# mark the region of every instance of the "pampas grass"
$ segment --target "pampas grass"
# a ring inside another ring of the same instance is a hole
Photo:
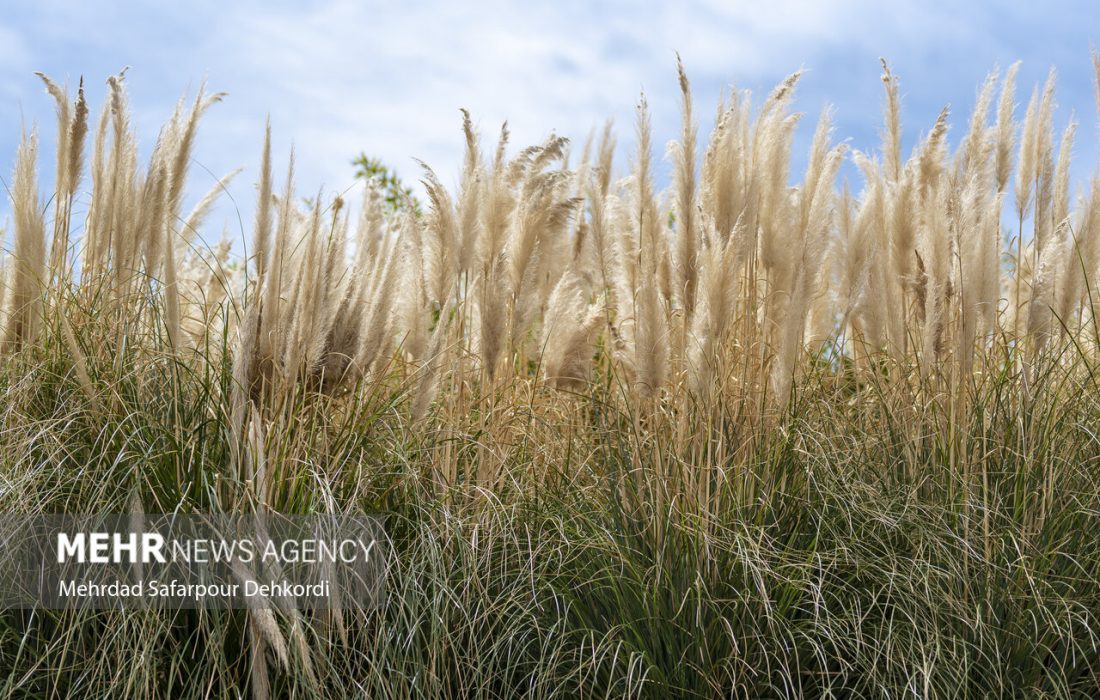
[[[45,226],[42,205],[38,193],[36,166],[38,144],[36,132],[22,134],[10,191],[14,223],[13,268],[6,303],[6,324],[3,337],[3,347],[10,352],[35,343],[42,322],[42,296],[45,290],[46,262]]]
[[[123,496],[166,511],[388,511],[395,544],[391,597],[380,610],[343,610],[336,620],[291,605],[240,614],[52,614],[4,618],[0,643],[9,693],[124,695],[139,687],[168,696],[649,696],[1096,695],[1099,483],[1095,477],[1097,283],[1100,279],[1100,178],[1074,189],[1075,119],[1057,137],[1054,72],[1016,119],[1018,63],[985,78],[957,142],[945,107],[906,158],[900,80],[883,60],[883,131],[877,151],[848,151],[827,107],[819,117],[801,175],[791,173],[802,114],[794,111],[797,71],[759,102],[735,88],[700,125],[686,68],[676,60],[681,121],[669,149],[672,182],[658,189],[649,103],[639,100],[631,162],[619,172],[612,125],[590,136],[572,167],[568,139],[552,134],[536,145],[513,148],[506,123],[495,140],[484,139],[470,111],[455,116],[455,143],[464,153],[456,186],[424,164],[425,211],[405,201],[391,211],[368,181],[359,212],[342,196],[298,197],[293,151],[281,187],[272,171],[280,136],[264,127],[251,240],[239,260],[229,240],[207,247],[208,218],[234,170],[183,211],[202,120],[223,95],[204,90],[179,104],[142,161],[121,73],[110,78],[83,175],[89,105],[41,75],[59,117],[52,218],[39,193],[35,132],[23,135],[11,184],[13,238],[2,276],[4,503],[28,511],[126,508]],[[127,680],[91,659],[91,647],[145,663]],[[207,685],[183,691],[175,676],[190,663]],[[41,660],[59,652],[70,661],[44,675]],[[848,160],[858,181],[837,182]]]

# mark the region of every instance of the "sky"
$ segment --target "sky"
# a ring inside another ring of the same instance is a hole
[[[34,70],[73,85],[84,75],[94,115],[102,103],[106,77],[129,65],[126,82],[144,157],[181,95],[193,93],[205,79],[209,89],[229,94],[208,112],[200,128],[188,192],[196,200],[225,173],[244,166],[209,223],[239,239],[250,227],[265,119],[270,115],[277,174],[294,148],[298,193],[341,193],[356,185],[350,160],[361,151],[381,159],[412,185],[421,178],[417,158],[431,165],[446,184],[456,183],[463,152],[460,107],[469,109],[489,148],[507,119],[515,148],[541,141],[552,132],[572,138],[576,154],[590,130],[612,117],[618,138],[617,167],[623,174],[633,154],[635,105],[644,91],[651,110],[662,187],[669,179],[663,146],[679,133],[679,100],[675,56],[679,51],[692,83],[702,141],[710,132],[717,100],[734,85],[761,98],[790,72],[805,69],[794,108],[805,113],[795,145],[799,169],[821,109],[833,106],[837,138],[866,153],[878,150],[882,99],[880,56],[887,58],[901,85],[905,153],[931,126],[944,104],[951,105],[954,136],[964,131],[977,89],[989,71],[1022,58],[1017,91],[1020,118],[1031,90],[1054,66],[1058,71],[1056,127],[1060,130],[1074,112],[1081,126],[1074,151],[1077,179],[1089,177],[1100,153],[1089,52],[1091,41],[1100,41],[1100,17],[1089,1],[983,2],[820,0],[688,0],[681,2],[495,2],[214,1],[121,3],[0,0],[0,177],[8,181],[23,124],[41,129],[43,181],[52,183],[54,108]],[[0,226],[9,206],[0,202]]]

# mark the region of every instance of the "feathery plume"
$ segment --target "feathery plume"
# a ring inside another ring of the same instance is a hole
[[[69,141],[72,122],[72,113],[66,88],[60,87],[42,72],[34,72],[45,84],[47,92],[54,98],[58,125],[56,163],[56,183],[55,196],[59,203],[65,196],[65,191],[68,181],[67,168],[69,161]]]
[[[885,127],[883,133],[883,149],[886,172],[891,181],[896,182],[901,176],[901,135],[900,112],[900,100],[898,92],[898,78],[891,73],[886,58],[879,58],[883,71],[882,79],[886,92],[886,101],[884,107]]]
[[[266,272],[270,255],[270,240],[272,228],[272,177],[271,154],[271,131],[270,116],[265,123],[264,145],[262,154],[253,239],[253,253],[257,278],[261,282]]]
[[[77,97],[72,120],[69,128],[68,145],[69,160],[66,170],[68,181],[65,190],[70,196],[75,193],[80,181],[83,168],[84,144],[88,129],[88,110],[84,91],[83,76],[79,82]]]
[[[697,284],[697,261],[698,237],[695,196],[696,182],[695,177],[696,127],[693,120],[690,85],[681,60],[677,53],[677,65],[682,103],[682,130],[681,141],[675,148],[677,203],[677,255],[678,291],[681,296],[686,319],[690,319],[694,309]]]
[[[1015,191],[1016,211],[1021,223],[1030,209],[1032,192],[1037,175],[1037,159],[1039,96],[1037,90],[1033,90],[1026,112],[1021,133]]]
[[[38,142],[36,132],[32,131],[29,135],[24,131],[17,153],[11,188],[11,204],[15,230],[13,251],[14,265],[6,313],[7,321],[3,336],[3,346],[10,352],[33,343],[42,324],[42,297],[46,271],[45,248],[45,227],[42,207],[38,194],[36,170]]]
[[[994,129],[995,153],[995,163],[994,167],[997,193],[1004,191],[1012,170],[1012,151],[1015,145],[1015,124],[1013,118],[1013,114],[1015,107],[1015,83],[1020,65],[1018,60],[1010,66],[1005,76],[997,110],[997,119]]]

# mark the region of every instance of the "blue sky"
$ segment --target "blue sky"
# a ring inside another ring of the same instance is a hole
[[[837,135],[863,151],[877,149],[882,93],[878,56],[885,56],[901,80],[906,153],[948,102],[952,107],[954,133],[963,131],[978,87],[990,69],[1022,58],[1017,100],[1022,103],[1052,65],[1059,71],[1057,126],[1060,131],[1073,111],[1081,125],[1075,150],[1077,178],[1088,177],[1098,161],[1097,134],[1089,46],[1100,39],[1100,20],[1089,2],[976,2],[820,0],[648,2],[461,3],[377,2],[194,1],[187,3],[40,2],[7,8],[0,16],[0,175],[8,179],[22,122],[40,125],[44,164],[52,161],[53,105],[32,71],[39,70],[73,85],[84,74],[94,111],[101,103],[107,76],[128,65],[127,85],[145,152],[182,93],[206,79],[210,88],[230,94],[208,114],[200,132],[190,193],[197,198],[223,173],[245,166],[230,190],[248,229],[265,117],[271,113],[277,167],[284,167],[291,144],[296,150],[299,193],[338,192],[354,184],[350,159],[361,150],[380,157],[410,182],[420,178],[413,157],[426,160],[448,184],[456,180],[462,151],[459,107],[469,108],[487,139],[494,140],[502,121],[508,119],[516,146],[540,140],[552,130],[575,139],[577,151],[590,129],[613,117],[620,143],[618,166],[625,169],[633,141],[633,108],[643,89],[652,109],[656,143],[662,146],[679,132],[674,51],[680,51],[693,83],[702,137],[709,133],[718,96],[733,83],[761,96],[793,69],[806,68],[795,108],[806,113],[795,148],[805,151],[820,109],[827,103],[835,108]],[[226,201],[210,224],[226,221],[239,234],[236,210]]]

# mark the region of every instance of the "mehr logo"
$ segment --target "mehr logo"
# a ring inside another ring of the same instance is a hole
[[[62,532],[57,534],[57,563],[65,563],[71,559],[79,563],[163,563],[167,563],[163,552],[165,543],[164,536],[153,532],[128,534],[99,532],[70,534]]]

